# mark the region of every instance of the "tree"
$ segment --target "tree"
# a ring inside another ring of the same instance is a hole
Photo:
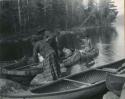
[[[100,4],[100,9],[99,7],[100,11],[99,12],[101,13],[100,17],[102,18],[100,19],[102,24],[104,24],[104,25],[108,23],[109,24],[113,23],[115,20],[118,12],[115,5],[114,6],[114,2],[111,0],[102,0]],[[106,21],[103,21],[104,20]]]
[[[18,31],[19,29],[19,21],[17,9],[18,9],[17,6],[16,2],[17,3],[18,2],[8,1],[0,1],[1,8],[0,19],[0,33],[3,35],[11,35],[17,33],[15,32],[20,32]]]

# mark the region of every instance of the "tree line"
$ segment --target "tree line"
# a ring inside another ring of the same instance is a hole
[[[41,28],[45,28],[49,30],[54,31],[55,29],[66,30],[73,29],[71,28],[78,27],[96,26],[100,26],[111,25],[115,20],[118,12],[114,3],[112,0],[100,0],[100,3],[98,4],[93,0],[88,0],[87,8],[84,4],[83,1],[84,0],[1,0],[0,3],[0,36],[8,36],[18,34],[20,35],[25,34],[29,34],[34,32],[38,32],[36,31]]]

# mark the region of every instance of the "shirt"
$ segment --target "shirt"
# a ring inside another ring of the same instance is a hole
[[[44,57],[42,58],[45,58],[49,56],[50,54],[54,52],[54,51],[48,43],[43,40],[41,40],[37,42],[36,43],[34,46],[33,51],[33,55],[35,62],[36,62],[40,61],[38,59],[38,53],[42,56]]]

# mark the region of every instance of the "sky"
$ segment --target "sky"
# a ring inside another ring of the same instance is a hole
[[[124,14],[124,0],[112,0],[115,2],[115,6],[116,5],[119,12],[119,16],[120,14]]]
[[[124,14],[124,0],[111,0],[115,2],[115,6],[116,5],[119,12],[119,15],[123,14],[122,15]],[[86,7],[88,3],[88,0],[83,0],[83,3]],[[99,3],[100,0],[93,0],[97,3]]]

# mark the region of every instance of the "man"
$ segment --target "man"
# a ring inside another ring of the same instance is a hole
[[[58,40],[60,33],[59,35],[59,31],[56,31],[55,34],[52,35],[51,39],[48,40],[48,42],[50,45],[54,50],[58,58],[59,58],[59,38]]]
[[[51,46],[49,45],[48,41],[50,38],[50,36],[46,36],[46,34],[50,31],[45,31],[44,34],[43,38],[40,38],[44,40],[40,40],[36,38],[38,37],[34,36],[32,40],[33,46],[33,55],[34,61],[38,63],[39,62],[40,62],[39,58],[42,57],[43,70],[44,70],[43,74],[45,79],[47,78],[47,80],[55,80],[59,78],[61,73],[60,72],[59,66],[57,60],[56,61],[56,56],[55,52]]]

